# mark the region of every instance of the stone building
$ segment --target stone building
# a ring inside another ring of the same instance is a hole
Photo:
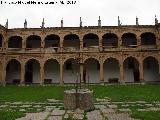
[[[0,25],[0,82],[2,85],[9,84],[30,84],[34,83],[43,84],[51,83],[55,84],[74,83],[78,80],[87,83],[103,83],[118,82],[122,83],[147,82],[160,82],[160,24],[155,19],[155,25],[139,25],[137,21],[135,25],[121,25],[118,19],[118,26],[101,26],[101,22],[102,21],[98,20],[98,26],[82,26],[82,20],[80,23],[80,27],[63,27],[63,21],[61,21],[61,27],[52,27],[44,28],[44,20],[41,27],[42,28],[27,28],[27,20],[24,24],[24,28],[20,28],[8,29],[8,25],[4,26]]]

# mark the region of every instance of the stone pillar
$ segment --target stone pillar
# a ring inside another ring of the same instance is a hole
[[[137,46],[140,50],[141,48],[141,39],[140,35],[137,35]]]
[[[60,37],[60,50],[62,53],[63,49],[63,37]]]
[[[83,79],[84,81],[83,76],[83,64],[80,64],[80,79],[82,83],[84,82]]]
[[[144,72],[143,61],[141,61],[139,62],[139,66],[140,78],[140,82],[144,82]]]
[[[60,62],[60,85],[63,85],[64,81],[63,80],[63,62]]]
[[[102,38],[103,40],[102,36],[100,37],[99,38],[99,50],[102,51],[103,49]]]
[[[23,62],[21,65],[21,71],[20,80],[20,84],[23,85],[25,84],[25,64]]]
[[[104,80],[104,68],[103,64],[104,66],[103,62],[100,62],[100,84],[102,82],[103,84]]]
[[[44,50],[45,44],[45,40],[44,39],[46,38],[42,37],[41,38],[41,45],[40,48],[42,53]]]
[[[156,45],[159,50],[160,48],[160,39],[157,35],[156,40]]]
[[[122,42],[121,35],[117,36],[118,38],[118,48],[122,48]]]
[[[6,66],[3,66],[2,77],[2,84],[5,88],[6,84]]]
[[[40,63],[40,85],[43,85],[44,83],[44,64],[42,63]]]
[[[159,67],[159,75],[160,73],[160,60],[158,61]]]
[[[24,49],[25,51],[26,45],[26,38],[25,37],[21,38],[23,39],[22,42],[22,49]]]
[[[84,50],[83,49],[83,39],[80,39],[80,51]]]
[[[119,65],[120,71],[120,83],[124,83],[124,70],[123,61],[120,61]]]

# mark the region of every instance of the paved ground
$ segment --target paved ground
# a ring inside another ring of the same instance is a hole
[[[71,110],[64,110],[62,101],[52,99],[48,99],[48,102],[43,103],[41,102],[37,103],[31,102],[9,102],[1,103],[0,106],[0,110],[6,109],[8,110],[17,111],[21,111],[27,114],[25,115],[27,116],[20,118],[16,119],[19,120],[64,120],[70,118],[70,119],[83,120],[83,119],[88,120],[132,120],[136,120],[130,117],[130,116],[132,112],[131,107],[136,107],[137,111],[160,111],[160,101],[156,101],[151,103],[149,103],[145,101],[125,102],[112,102],[111,99],[106,97],[107,98],[102,99],[98,99],[97,97],[94,107],[95,105],[95,110],[88,112],[84,112],[83,110],[79,110],[79,109],[73,111]]]

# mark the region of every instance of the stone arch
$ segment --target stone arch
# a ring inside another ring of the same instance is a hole
[[[22,37],[18,36],[11,36],[8,40],[8,48],[22,48]]]
[[[141,45],[156,45],[156,35],[154,33],[148,32],[144,32],[146,33],[142,33],[141,36]]]
[[[125,47],[136,47],[137,45],[137,41],[136,34],[132,33],[124,33],[122,36],[122,45]]]
[[[119,60],[115,58],[110,57],[112,58],[109,58],[105,60],[103,65],[104,73],[104,81],[107,82],[118,82],[120,79],[120,75]]]
[[[31,35],[27,37],[26,44],[26,48],[40,48],[41,46],[41,37],[37,35]]]
[[[54,47],[60,47],[60,37],[59,36],[54,34],[49,34],[51,35],[47,35],[45,38],[45,48]]]
[[[143,60],[144,75],[144,80],[147,82],[155,82],[159,81],[160,83],[160,71],[159,73],[160,69],[159,71],[160,67],[159,69],[159,62],[158,61],[155,57],[149,56],[147,57]]]
[[[68,48],[71,47],[76,49],[77,50],[81,49],[80,48],[80,40],[78,35],[74,34],[67,34],[69,35],[65,35],[64,38],[63,44],[64,48]]]
[[[83,37],[83,47],[90,47],[95,46],[99,46],[99,38],[97,34],[91,33],[87,33],[89,34],[85,34]]]
[[[36,83],[40,83],[40,64],[38,60],[34,59],[29,59],[25,64],[25,83],[28,84]]]
[[[6,67],[6,83],[9,84],[14,83],[15,84],[19,84],[20,82],[21,77],[20,79],[21,71],[21,64],[18,60],[14,59],[12,59],[8,61]]]
[[[139,64],[138,60],[134,57],[128,57],[124,60],[123,64],[124,72],[124,81],[127,82],[140,82],[140,75],[139,68]]]
[[[59,78],[60,72],[59,74],[60,70],[60,66],[59,62],[55,59],[49,59],[45,61],[44,66],[44,84],[51,83],[59,83]]]
[[[64,72],[62,73],[64,73],[63,80],[64,78],[64,83],[75,83],[77,82],[75,81],[79,82],[79,76],[80,70],[79,72],[80,68],[80,67],[76,60],[72,58],[67,59],[64,63],[63,68]],[[77,80],[78,78],[78,81]]]
[[[84,72],[82,73],[84,73],[83,77],[84,75],[83,79],[84,77],[84,82],[88,83],[86,82],[93,83],[99,83],[100,81],[99,77],[100,75],[100,64],[98,60],[94,58],[89,58],[85,60],[84,65]]]
[[[4,35],[0,34],[0,47],[2,47],[3,41],[3,36]]]
[[[102,43],[103,47],[117,47],[118,45],[118,36],[116,34],[112,33],[107,33],[103,35],[102,38]]]

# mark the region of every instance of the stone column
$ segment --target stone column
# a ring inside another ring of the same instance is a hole
[[[159,67],[159,71],[158,71],[160,75],[160,60],[158,61]]]
[[[120,61],[119,65],[120,71],[120,83],[124,83],[124,70],[123,61]]]
[[[103,83],[104,81],[104,66],[102,65],[104,65],[102,61],[100,63],[100,83]]]
[[[41,44],[40,49],[41,47],[41,52],[45,51],[44,50],[45,44],[45,40],[44,39],[46,38],[42,37],[41,38]]]
[[[140,35],[137,35],[137,46],[140,50],[141,48],[141,39]]]
[[[102,38],[100,38],[99,41],[99,50],[102,51],[103,49]]]
[[[157,35],[156,40],[156,45],[159,50],[160,48],[160,39]]]
[[[22,49],[25,50],[26,46],[26,38],[25,37],[21,38],[23,39],[22,42]]]
[[[40,63],[40,85],[43,85],[44,83],[44,64],[42,63]]]
[[[60,40],[60,50],[62,53],[63,49],[63,37],[61,35]]]
[[[23,62],[21,65],[21,71],[20,80],[20,84],[23,85],[25,84],[25,64]]]
[[[2,41],[2,50],[4,50],[6,48],[5,43],[5,36],[3,36]]]
[[[8,47],[8,37],[5,37],[4,35],[3,44],[3,51],[6,52]]]
[[[5,88],[6,84],[6,66],[3,66],[2,77],[2,84]]]
[[[122,48],[122,42],[121,35],[117,36],[118,38],[118,48]]]
[[[83,64],[80,64],[80,79],[82,83],[84,82],[83,79],[84,81],[83,76]]]
[[[84,50],[83,49],[83,39],[80,39],[80,51]]]
[[[64,81],[63,80],[63,62],[60,62],[60,85],[63,85]]]
[[[139,62],[139,66],[140,78],[140,82],[144,82],[144,72],[143,61],[141,61]]]

